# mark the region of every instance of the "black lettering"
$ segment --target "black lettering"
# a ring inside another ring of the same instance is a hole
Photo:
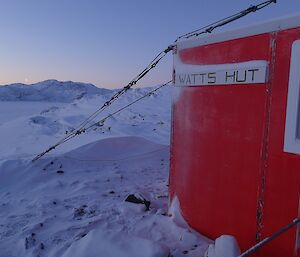
[[[255,72],[260,70],[258,69],[250,69],[247,71],[252,72],[252,83],[255,79]]]
[[[207,74],[209,75],[207,76],[209,80],[210,79],[208,82],[209,84],[213,84],[216,83],[216,73],[214,72],[212,72]]]
[[[186,78],[186,84],[191,84],[191,80],[189,75],[187,75]]]
[[[186,76],[185,74],[183,78],[182,75],[177,76],[179,77],[179,80],[181,84],[184,84],[186,77]]]
[[[243,78],[239,78],[239,74],[240,74],[238,70],[236,73],[236,82],[241,82],[239,83],[244,82],[246,82],[247,78],[247,69],[246,71],[245,69]]]
[[[191,75],[193,79],[193,84],[196,84],[196,76],[199,74],[191,74]]]
[[[204,76],[207,74],[205,73],[201,73],[197,75],[201,76],[201,83],[204,84]]]
[[[228,78],[232,78],[232,84],[233,82],[234,84],[236,75],[235,70],[232,75],[230,73],[229,75],[227,71],[226,74],[225,80],[227,84],[228,81]]]

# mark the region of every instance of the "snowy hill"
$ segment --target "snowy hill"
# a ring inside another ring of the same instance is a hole
[[[84,97],[69,103],[42,101],[0,101],[0,138],[1,142],[0,155],[0,160],[16,156],[20,157],[27,156],[33,156],[54,144],[66,135],[66,131],[70,131],[76,127],[82,122],[101,105],[110,98],[114,91],[110,90],[105,90],[105,94],[90,95],[88,98]],[[151,96],[146,98],[107,120],[103,126],[94,128],[88,133],[83,134],[79,137],[69,142],[62,147],[56,149],[52,154],[62,153],[73,149],[79,146],[101,139],[109,137],[128,136],[140,136],[157,143],[169,144],[171,107],[171,94],[172,88],[166,87]],[[100,114],[95,121],[95,122],[116,110],[135,100],[149,92],[152,88],[139,88],[130,90],[111,105],[110,108]],[[39,99],[47,98],[40,91]],[[32,99],[34,95],[28,95],[28,99]]]
[[[187,256],[194,257],[202,256],[207,248],[210,241],[192,230],[182,222],[175,202],[173,210],[167,211],[168,187],[169,146],[157,144],[139,137],[122,137],[100,140],[55,157],[47,157],[35,163],[25,160],[9,160],[2,163],[0,171],[0,197],[1,201],[0,216],[0,257],[16,256],[29,257],[33,256],[74,257],[166,257],[171,253],[175,257]],[[145,205],[132,203],[124,201],[129,194],[141,195],[151,201],[150,210],[146,211]]]
[[[37,101],[58,102],[62,102],[69,103],[77,99],[97,95],[105,94],[111,91],[107,89],[99,88],[91,84],[75,82],[70,81],[62,82],[55,80],[47,80],[34,84],[28,85],[19,83],[2,86],[0,86],[0,101]]]
[[[56,81],[40,82],[33,86],[16,85],[5,87],[6,95],[2,92],[2,97],[7,101],[0,101],[0,253],[0,257],[62,257],[198,257],[203,256],[211,241],[190,228],[181,216],[180,203],[176,200],[168,207],[168,186],[170,125],[171,115],[171,98],[175,89],[171,86],[166,87],[108,119],[103,126],[96,126],[91,130],[69,141],[35,162],[30,161],[38,154],[54,144],[82,122],[109,98],[115,91],[97,89],[87,84],[74,86],[73,82],[61,83]],[[152,88],[130,89],[94,120],[99,120],[148,93]],[[150,206],[124,201],[133,194],[143,200],[150,201]],[[24,92],[18,98],[16,92]],[[77,97],[86,92],[85,97]]]

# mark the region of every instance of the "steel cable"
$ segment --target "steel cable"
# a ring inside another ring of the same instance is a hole
[[[173,44],[157,54],[155,58],[151,61],[147,67],[143,70],[133,79],[129,83],[116,93],[107,101],[86,119],[74,129],[63,138],[54,145],[35,157],[33,160],[34,161],[40,158],[49,152],[53,150],[58,146],[63,143],[68,141],[76,136],[86,132],[86,130],[94,126],[99,123],[99,121],[91,125],[92,121],[109,106],[121,96],[134,86],[140,80],[148,73],[153,69],[154,69],[159,62],[174,48],[175,44]],[[262,9],[273,3],[278,2],[275,0],[269,0],[256,5],[250,7],[240,12],[223,19],[217,21],[201,28],[185,34],[178,37],[174,42],[175,43],[181,38],[185,38],[196,37],[202,34],[210,33],[217,28],[225,25],[241,18],[251,13]],[[100,121],[108,119],[106,117]],[[171,82],[165,83],[167,84]]]
[[[110,114],[98,121],[85,128],[82,132],[83,133],[88,131],[92,128],[96,126],[99,126],[99,124],[103,124],[107,119],[122,111],[130,106],[147,97],[151,95],[162,88],[163,87],[171,83],[173,81],[171,80],[166,83],[165,83],[151,91],[141,97],[140,97],[132,102],[122,107]],[[68,137],[66,137],[61,140],[54,145],[49,148],[43,152],[35,156],[35,158],[31,161],[35,161],[37,160],[49,152],[53,150],[58,146],[70,140],[76,136],[77,136],[77,134],[73,134]]]

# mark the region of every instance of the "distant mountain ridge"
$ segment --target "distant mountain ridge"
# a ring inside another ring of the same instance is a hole
[[[67,81],[47,80],[37,83],[28,85],[26,84],[18,83],[0,86],[0,101],[35,101],[58,102],[65,102],[63,103],[73,102],[74,100],[95,95],[101,95],[106,94],[111,92],[111,90],[97,87],[92,84],[86,83]]]

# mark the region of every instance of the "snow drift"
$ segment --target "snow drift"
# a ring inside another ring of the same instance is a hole
[[[55,97],[55,93],[63,94],[63,86],[53,93],[56,82],[49,81],[49,89],[43,81],[39,92],[34,89],[26,94],[27,86],[11,86],[25,91],[20,96],[16,93],[3,93],[7,88],[0,88],[0,98],[7,100],[0,102],[0,142],[0,257],[29,257],[33,256],[48,257],[110,257],[144,256],[149,257],[196,257],[203,256],[211,241],[189,228],[181,215],[179,201],[174,201],[168,213],[169,135],[170,131],[171,95],[173,88],[167,87],[125,110],[109,120],[104,124],[55,150],[53,154],[48,155],[33,164],[31,160],[35,155],[63,137],[67,131],[77,126],[99,106],[105,102],[112,91],[106,90],[101,94],[88,93],[79,99],[82,93],[88,91],[89,86],[83,85],[84,89],[75,93],[73,89],[60,98]],[[152,88],[131,89],[110,107],[109,111],[102,113],[102,117],[148,93]],[[130,194],[141,195],[151,202],[149,212],[144,205],[124,201]],[[59,99],[63,102],[50,102]],[[9,98],[17,101],[8,102]]]
[[[198,234],[185,225],[177,224],[178,212],[168,213],[167,207],[168,195],[168,186],[169,148],[138,137],[132,136],[100,140],[55,157],[44,158],[37,162],[33,163],[27,160],[9,160],[0,162],[0,257],[15,256],[29,257],[33,256],[72,257],[94,256],[101,257],[125,257],[130,256],[167,257],[169,253],[176,257],[187,256],[194,257],[202,256],[211,241]],[[150,210],[146,212],[143,205],[123,201],[129,193],[138,193],[144,195],[151,201]],[[96,160],[80,160],[90,155]],[[142,147],[144,155],[136,155]],[[102,161],[103,157],[115,159]]]
[[[140,137],[131,136],[127,137],[110,138],[98,141],[85,145],[67,153],[65,156],[72,158],[82,159],[88,161],[99,160],[97,161],[113,160],[118,159],[116,160],[127,159],[137,157],[141,157],[145,155],[157,152],[168,148],[168,146],[154,143],[150,141]]]
[[[90,95],[81,99],[77,99],[70,103],[39,101],[0,101],[0,107],[2,111],[0,114],[0,138],[1,142],[0,155],[0,160],[13,156],[32,158],[37,154],[54,144],[66,135],[66,131],[71,131],[84,121],[87,117],[108,100],[115,90],[105,90],[105,94]],[[165,87],[158,92],[148,97],[126,109],[120,113],[108,119],[103,126],[96,126],[88,133],[83,134],[79,137],[56,149],[52,154],[66,152],[91,142],[108,137],[133,136],[143,137],[149,140],[162,144],[169,144],[171,107],[171,87]],[[154,88],[138,88],[130,90],[111,105],[109,109],[101,113],[95,121],[99,120],[107,115],[146,94]],[[39,98],[45,99],[44,93],[40,93]],[[33,99],[35,95],[30,95],[29,99]],[[58,90],[57,93],[62,92]]]

